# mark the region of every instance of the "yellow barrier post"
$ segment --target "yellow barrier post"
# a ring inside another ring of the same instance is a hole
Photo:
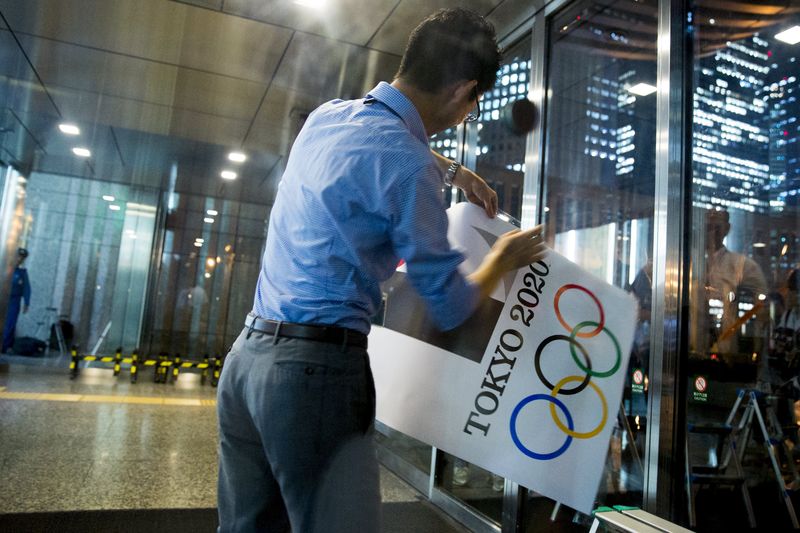
[[[172,370],[172,378],[171,382],[173,382],[177,381],[179,375],[179,371],[181,363],[181,359],[180,354],[176,354],[175,356],[174,363]]]
[[[118,347],[115,354],[114,365],[114,370],[113,374],[115,377],[119,375],[121,370],[122,351],[122,347]]]
[[[203,358],[203,362],[206,366],[203,369],[201,375],[201,385],[205,385],[208,375],[209,355],[205,354]]]
[[[71,349],[70,374],[70,379],[74,379],[77,377],[79,370],[78,366],[79,362],[77,347],[73,346]]]
[[[132,356],[130,381],[132,384],[137,382],[138,376],[138,349],[134,349]]]
[[[221,372],[222,366],[222,359],[218,354],[215,358],[213,376],[211,382],[212,387],[216,387],[218,383]]]

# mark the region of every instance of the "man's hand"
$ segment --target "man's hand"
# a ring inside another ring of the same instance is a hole
[[[479,287],[481,299],[490,295],[502,277],[508,272],[517,270],[542,259],[546,256],[548,248],[544,241],[543,224],[527,230],[520,230],[516,229],[502,235],[496,242],[477,270],[470,275],[469,279]]]
[[[472,203],[483,207],[489,217],[494,219],[498,210],[498,197],[496,192],[486,184],[482,178],[472,171],[461,165],[455,177],[454,184],[463,190],[468,200]]]
[[[472,171],[461,165],[457,171],[453,180],[453,184],[464,192],[467,198],[470,202],[483,207],[488,216],[493,219],[496,215],[498,210],[498,201],[496,192],[488,186],[482,178]],[[444,172],[452,162],[451,160],[432,150],[430,150],[443,172]]]

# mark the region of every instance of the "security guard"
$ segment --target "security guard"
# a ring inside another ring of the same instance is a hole
[[[2,352],[7,353],[14,344],[15,330],[22,302],[24,298],[24,305],[21,312],[26,313],[29,307],[31,290],[27,270],[23,265],[28,255],[28,251],[24,248],[19,248],[17,252],[17,265],[14,271],[11,283],[11,287],[3,335]]]

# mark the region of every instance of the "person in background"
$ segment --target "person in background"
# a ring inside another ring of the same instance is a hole
[[[774,324],[770,341],[769,362],[771,383],[779,399],[776,410],[776,415],[784,428],[792,428],[787,433],[792,448],[796,447],[798,440],[798,434],[795,413],[795,404],[800,398],[800,384],[797,379],[800,372],[800,300],[797,295],[800,290],[800,272],[796,269],[792,269],[787,277],[782,293],[784,305],[783,309]]]
[[[465,120],[477,120],[480,96],[494,86],[500,61],[494,28],[478,14],[459,8],[440,10],[424,20],[411,35],[393,83],[381,82],[362,99],[327,102],[311,113],[293,145],[275,198],[253,309],[227,357],[218,388],[220,459],[218,493],[219,531],[293,531],[298,533],[379,532],[379,473],[373,439],[375,394],[367,351],[371,319],[381,303],[380,283],[388,279],[403,259],[410,279],[443,331],[463,323],[491,293],[503,275],[544,258],[546,251],[541,226],[502,235],[477,270],[466,277],[457,269],[464,258],[447,240],[448,220],[443,199],[443,187],[455,185],[490,216],[497,214],[497,196],[477,174],[430,151],[429,137]]]
[[[15,330],[20,310],[24,313],[27,313],[30,303],[31,289],[28,276],[27,269],[23,266],[28,255],[27,249],[23,248],[19,248],[17,252],[17,264],[12,276],[10,294],[6,314],[6,319],[3,333],[2,352],[7,353],[13,346],[15,335]]]

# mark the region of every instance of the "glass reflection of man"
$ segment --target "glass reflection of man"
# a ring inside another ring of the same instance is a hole
[[[706,273],[705,288],[709,314],[714,316],[708,330],[710,337],[708,345],[711,353],[722,354],[760,353],[766,313],[765,301],[767,292],[767,285],[762,270],[754,260],[742,254],[728,250],[723,243],[730,230],[729,212],[719,210],[708,210],[706,214]],[[736,334],[742,330],[746,331],[746,336]],[[702,320],[708,320],[710,315],[706,315]]]
[[[800,271],[793,269],[787,277],[786,285],[783,292],[784,308],[777,319],[772,332],[769,358],[772,381],[773,385],[783,386],[782,393],[784,400],[778,403],[777,414],[784,427],[796,427],[794,402],[800,399],[800,385],[797,378],[800,365],[800,311],[800,300],[797,295],[800,290]],[[794,430],[789,432],[788,436],[794,444],[798,441],[798,431]]]
[[[800,332],[800,300],[797,295],[800,288],[800,271],[793,269],[787,278],[784,295],[784,308],[775,325],[772,335],[772,356],[780,360],[780,366],[789,370],[797,370],[798,362],[798,344]]]
[[[30,303],[31,290],[27,270],[23,266],[28,255],[27,249],[23,248],[19,248],[17,254],[17,264],[12,277],[10,293],[3,335],[2,352],[5,353],[9,351],[14,344],[15,330],[20,310],[26,314]],[[24,301],[24,306],[20,304]]]

